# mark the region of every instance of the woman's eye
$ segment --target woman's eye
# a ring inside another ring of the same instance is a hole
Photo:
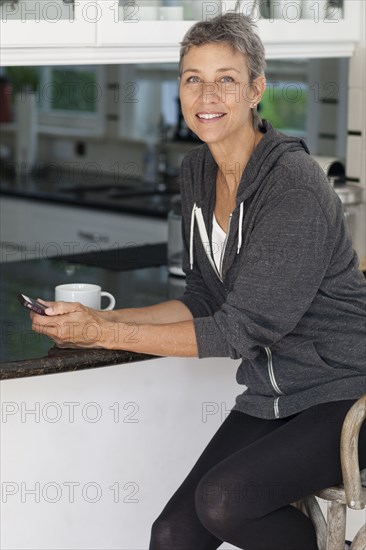
[[[187,79],[187,83],[194,83],[199,82],[199,78],[196,76],[192,76]]]
[[[229,76],[225,76],[221,78],[221,82],[234,82],[234,81],[233,77]]]

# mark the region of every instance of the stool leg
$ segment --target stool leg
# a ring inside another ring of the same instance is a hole
[[[346,526],[346,517],[347,509],[346,505],[333,501],[328,503],[327,512],[327,537],[326,550],[344,550]]]
[[[312,520],[316,533],[317,543],[319,550],[326,550],[327,525],[322,511],[318,502],[314,495],[309,495],[303,499],[303,503],[308,516]]]
[[[349,550],[365,550],[366,546],[366,525],[365,523],[357,533],[351,545],[351,549]]]
[[[304,500],[300,500],[293,503],[292,502],[292,506],[293,506],[306,515],[308,515]]]

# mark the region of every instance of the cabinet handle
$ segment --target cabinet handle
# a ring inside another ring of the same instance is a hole
[[[79,230],[77,234],[79,238],[86,240],[90,242],[93,242],[108,243],[110,240],[109,236],[105,234],[96,233],[80,230]]]

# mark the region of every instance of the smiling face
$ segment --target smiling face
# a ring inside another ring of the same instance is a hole
[[[220,143],[229,147],[239,144],[237,140],[242,141],[246,131],[253,131],[252,112],[251,106],[260,100],[260,95],[255,87],[249,85],[249,78],[245,55],[234,49],[228,43],[211,43],[200,46],[192,46],[184,57],[180,82],[180,97],[183,115],[188,127],[203,141],[209,144]]]

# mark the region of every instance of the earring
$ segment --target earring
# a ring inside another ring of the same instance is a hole
[[[253,110],[257,105],[255,102],[252,106]]]

